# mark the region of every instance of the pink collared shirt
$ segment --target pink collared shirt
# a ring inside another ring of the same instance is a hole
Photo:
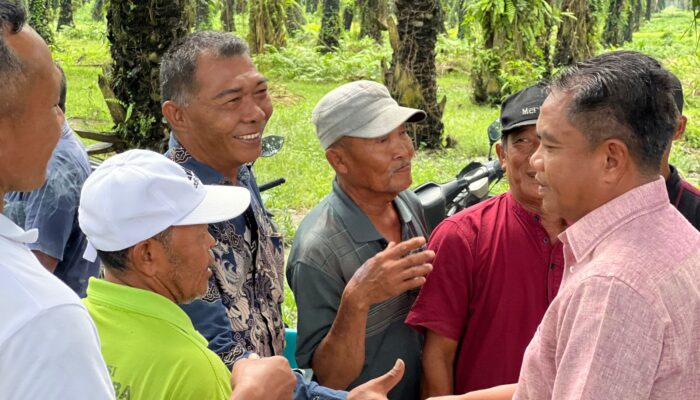
[[[560,237],[564,244],[565,270],[561,289],[549,308],[526,351],[517,389],[514,399],[700,399],[700,234],[669,203],[664,182],[662,178],[627,192],[588,214],[568,228]]]

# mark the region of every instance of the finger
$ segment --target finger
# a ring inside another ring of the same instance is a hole
[[[418,236],[401,242],[390,248],[388,247],[378,254],[382,254],[388,258],[397,259],[404,256],[406,254],[423,246],[426,242],[425,238],[421,236]]]
[[[392,265],[392,268],[401,269],[407,269],[419,265],[425,264],[431,262],[435,256],[435,252],[432,250],[425,250],[420,252],[408,255],[395,261]]]
[[[396,286],[396,294],[404,293],[404,292],[421,287],[425,284],[426,280],[425,276],[420,276],[408,279]]]
[[[256,353],[250,353],[250,356],[249,354],[248,359],[260,359],[260,356]]]
[[[397,359],[397,360],[393,368],[388,372],[382,376],[374,380],[377,385],[378,389],[382,391],[383,394],[387,394],[392,388],[398,384],[403,376],[405,368],[405,364],[401,359]]]
[[[418,277],[424,277],[433,270],[432,264],[426,263],[424,264],[416,265],[410,268],[405,269],[399,274],[399,278],[403,281],[409,280]]]

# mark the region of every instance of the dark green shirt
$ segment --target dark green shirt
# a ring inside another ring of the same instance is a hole
[[[297,231],[288,261],[286,271],[288,282],[294,293],[298,309],[298,330],[296,358],[301,368],[309,368],[315,350],[330,329],[336,315],[345,286],[357,269],[367,260],[386,247],[387,243],[364,213],[342,190],[334,179],[332,191],[305,217]],[[382,375],[391,369],[397,358],[403,359],[406,365],[406,371],[402,380],[389,395],[390,399],[410,400],[419,398],[420,362],[422,336],[403,323],[417,295],[417,289],[370,307],[365,334],[365,363],[359,377],[350,385],[349,389]],[[424,216],[416,197],[411,191],[403,191],[393,202],[399,215],[403,240],[418,236],[428,237]]]

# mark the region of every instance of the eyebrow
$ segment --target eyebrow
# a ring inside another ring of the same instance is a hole
[[[555,138],[550,134],[546,131],[539,131],[538,130],[537,135],[540,140],[544,140],[554,144],[560,144],[560,141]]]
[[[216,100],[231,94],[239,93],[242,92],[242,88],[238,87],[224,89],[212,98],[212,100]],[[269,82],[267,78],[261,78],[261,79],[257,81],[256,86]]]

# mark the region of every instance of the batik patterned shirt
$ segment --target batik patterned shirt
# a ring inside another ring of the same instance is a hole
[[[263,205],[251,166],[243,165],[238,172],[236,185],[247,188],[251,194],[251,205],[245,213],[231,220],[209,225],[209,231],[217,242],[213,250],[215,261],[208,291],[204,298],[180,307],[190,316],[195,327],[209,342],[209,348],[219,355],[229,368],[240,358],[252,351],[263,356],[282,355],[284,345],[284,328],[281,315],[281,305],[283,301],[283,238],[276,230]],[[204,184],[215,185],[233,185],[232,181],[219,172],[197,160],[173,138],[166,156],[197,175]]]

